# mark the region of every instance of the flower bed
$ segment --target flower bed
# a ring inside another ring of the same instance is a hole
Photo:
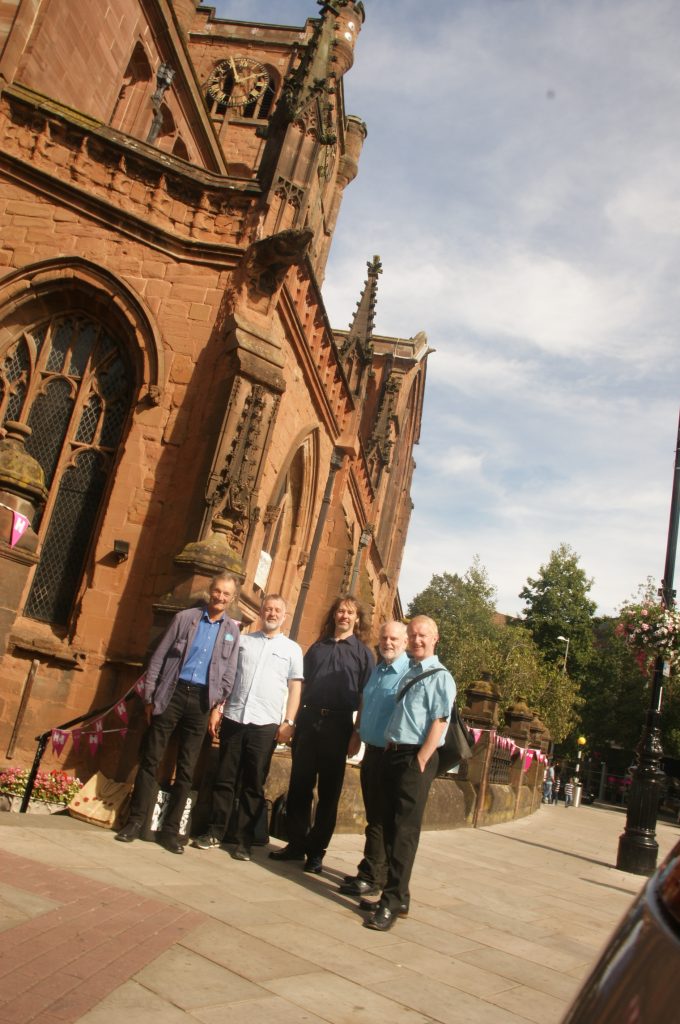
[[[58,810],[66,806],[82,787],[80,780],[56,768],[49,772],[38,771],[31,797],[31,803],[47,805],[50,809]],[[0,804],[0,809],[9,810],[17,810],[24,795],[29,774],[29,769],[11,767],[0,772],[0,797],[4,798]]]

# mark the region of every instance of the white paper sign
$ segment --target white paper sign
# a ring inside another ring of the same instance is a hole
[[[254,578],[254,585],[264,591],[266,588],[272,562],[272,558],[270,554],[263,550],[260,555]]]

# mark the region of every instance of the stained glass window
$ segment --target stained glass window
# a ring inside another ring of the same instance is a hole
[[[50,493],[41,519],[33,524],[41,539],[40,557],[24,613],[30,617],[58,625],[67,625],[79,586],[106,485],[132,404],[133,378],[121,343],[100,323],[83,313],[72,313],[67,316],[59,316],[22,333],[0,356],[0,424],[12,419],[30,425],[32,432],[26,443],[27,450],[42,466]]]

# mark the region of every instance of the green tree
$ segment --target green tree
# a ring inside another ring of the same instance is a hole
[[[617,619],[605,617],[596,621],[594,631],[595,643],[588,673],[581,686],[584,701],[581,713],[582,730],[587,737],[590,748],[604,751],[611,746],[633,750],[640,739],[646,706],[649,700],[648,680],[644,675],[625,640],[616,633]]]
[[[445,573],[433,576],[428,586],[413,599],[408,609],[408,615],[427,614],[437,622],[441,638],[436,653],[453,674],[462,699],[466,687],[480,678],[482,672],[489,672],[502,694],[501,711],[521,696],[536,710],[556,740],[561,740],[574,727],[579,700],[577,683],[545,660],[530,631],[521,624],[507,624],[496,614],[494,606],[496,591],[486,571],[477,558],[463,575]]]
[[[487,571],[476,558],[463,575],[446,573],[433,575],[428,586],[413,599],[408,608],[409,618],[419,614],[428,615],[437,622],[440,636],[437,654],[457,680],[459,687],[478,678],[481,671],[486,669],[489,650],[493,649],[495,639],[494,602],[496,591],[489,579]]]
[[[579,555],[568,545],[563,543],[552,552],[547,563],[541,566],[536,578],[529,577],[519,596],[525,601],[524,621],[547,661],[562,665],[565,653],[565,643],[557,638],[561,636],[569,639],[568,663],[567,668],[570,675],[580,682],[587,678],[593,653],[593,618],[596,606],[588,596],[593,584],[579,564]]]
[[[583,703],[577,681],[557,666],[547,661],[535,642],[531,631],[522,624],[498,625],[496,648],[488,663],[492,676],[503,696],[503,709],[522,697],[531,708],[536,710],[540,718],[549,729],[554,742],[560,742],[574,729],[578,721],[578,710]]]

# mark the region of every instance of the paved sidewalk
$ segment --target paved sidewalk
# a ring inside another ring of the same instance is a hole
[[[0,815],[0,1024],[112,1024],[124,1016],[125,1024],[190,1024],[228,1021],[232,1024],[425,1024],[521,1024],[557,1024],[601,947],[645,880],[612,867],[625,816],[615,810],[589,807],[543,807],[533,817],[490,829],[424,833],[413,877],[411,915],[384,935],[360,927],[364,916],[354,902],[337,894],[337,884],[345,873],[353,873],[360,853],[360,836],[334,837],[322,877],[304,875],[298,864],[275,864],[259,849],[250,863],[235,862],[223,850],[189,850],[180,858],[148,843],[118,844],[108,832],[62,816]],[[662,856],[680,839],[677,827],[661,824],[657,835]]]

